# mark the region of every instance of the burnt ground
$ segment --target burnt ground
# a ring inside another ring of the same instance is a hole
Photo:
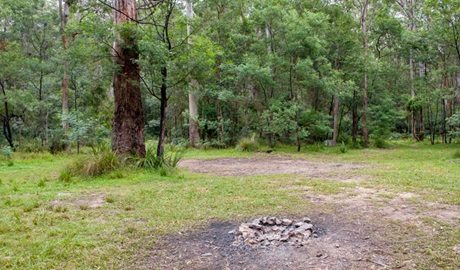
[[[284,244],[277,246],[264,247],[245,245],[232,245],[235,239],[234,235],[227,232],[238,227],[239,223],[220,222],[216,221],[211,223],[208,227],[200,231],[181,236],[169,236],[158,243],[159,249],[155,250],[150,262],[153,269],[262,269],[379,269],[385,267],[389,260],[388,256],[379,252],[386,248],[386,243],[376,236],[372,228],[363,224],[345,222],[334,215],[325,214],[311,216],[318,238],[310,238],[307,245],[300,247]]]
[[[186,233],[166,236],[158,240],[147,261],[137,262],[130,268],[155,269],[437,269],[424,265],[419,265],[420,251],[414,245],[419,240],[420,234],[428,240],[439,233],[435,227],[428,226],[426,220],[430,219],[457,226],[460,221],[460,206],[446,205],[427,202],[417,194],[409,193],[394,193],[384,190],[368,188],[358,186],[350,193],[333,195],[321,195],[293,189],[294,194],[300,192],[303,199],[316,206],[305,215],[311,218],[317,238],[310,238],[308,244],[302,247],[286,245],[265,247],[245,245],[234,245],[235,236],[228,232],[236,229],[241,223],[250,221],[255,217],[227,222],[213,220],[205,227]],[[264,157],[266,158],[247,159],[183,160],[179,166],[200,173],[211,173],[226,176],[244,176],[264,174],[298,174],[313,178],[320,176],[329,180],[356,182],[369,178],[353,171],[364,165],[313,162],[302,160],[293,160],[280,157]],[[449,248],[453,250],[460,263],[460,242]],[[281,218],[300,218],[273,212],[274,216]]]

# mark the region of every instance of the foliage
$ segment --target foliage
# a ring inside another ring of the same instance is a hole
[[[455,113],[457,114],[453,114],[451,117],[447,118],[446,123],[450,126],[456,128],[452,128],[449,132],[449,136],[454,137],[452,138],[460,139],[460,113]]]
[[[342,142],[339,147],[340,153],[344,154],[348,152],[348,148],[346,144],[343,142]]]
[[[374,146],[377,148],[382,149],[386,149],[391,147],[391,144],[384,140],[383,138],[379,137],[374,140]]]
[[[452,156],[454,159],[460,159],[460,150],[458,150],[455,152],[454,153]]]
[[[174,170],[179,162],[182,158],[186,151],[185,147],[171,145],[167,145],[164,155],[161,158],[157,157],[157,150],[154,144],[154,141],[146,144],[146,154],[144,158],[133,156],[127,157],[124,162],[124,164],[130,166],[146,168],[146,169],[160,172],[160,174],[165,175]]]
[[[13,149],[9,146],[4,146],[2,149],[1,153],[3,157],[9,160],[13,158],[12,157],[14,153]]]
[[[236,146],[236,150],[239,151],[244,151],[251,152],[256,151],[259,147],[257,140],[255,138],[255,134],[252,135],[251,138],[243,138],[239,140]]]

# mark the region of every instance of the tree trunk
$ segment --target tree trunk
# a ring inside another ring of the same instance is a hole
[[[357,102],[357,92],[355,91],[353,91],[353,95],[352,114],[352,142],[355,144],[357,142],[358,126],[359,118],[358,113]]]
[[[137,62],[139,58],[137,43],[134,30],[126,29],[121,36],[117,31],[114,44],[113,59],[118,68],[113,77],[114,99],[115,109],[113,122],[112,139],[112,150],[116,153],[122,155],[130,155],[134,154],[141,157],[145,157],[144,128],[144,120],[141,95],[140,86],[140,71]],[[114,10],[114,23],[119,26],[131,23],[136,19],[136,0],[114,0],[113,4]],[[132,24],[131,27],[136,27]]]
[[[198,118],[198,106],[197,97],[198,81],[192,78],[190,83],[192,88],[189,92],[189,118],[190,116],[189,123],[189,134],[190,146],[194,148],[197,147],[197,144],[200,137],[199,135]],[[193,4],[191,0],[187,0],[186,5],[186,15],[190,21],[193,17]],[[190,40],[191,30],[191,26],[188,22],[187,27],[188,43],[191,44],[191,38]]]
[[[189,112],[190,116],[189,123],[189,135],[190,143],[191,147],[196,147],[200,137],[199,136],[198,115],[198,106],[196,90],[192,89],[189,93]],[[197,88],[198,87],[198,83],[196,80],[192,79],[191,84],[193,88]]]
[[[63,66],[62,94],[62,115],[64,116],[68,114],[69,110],[69,77],[67,73],[69,66],[69,62],[65,59]],[[68,46],[68,42],[65,30],[68,20],[68,18],[70,3],[69,1],[65,1],[63,7],[62,0],[59,0],[59,4],[60,22],[63,50],[67,50]],[[64,117],[62,121],[62,125],[64,137],[65,140],[67,138],[67,134],[69,127],[68,121]],[[65,150],[70,153],[70,143],[65,143]]]
[[[5,86],[3,82],[0,82],[0,87],[1,87],[4,98],[4,111],[3,128],[3,132],[6,140],[11,148],[14,148],[10,123],[9,109],[7,99],[5,88],[4,89]]]
[[[333,101],[333,131],[332,146],[336,146],[337,142],[339,128],[338,127],[339,109],[339,99],[338,94],[334,94]]]
[[[167,98],[167,75],[168,77],[167,69],[166,67],[162,67],[161,71],[162,77],[162,83],[160,91],[160,131],[158,143],[157,148],[157,158],[158,158],[162,159],[164,154],[164,144],[166,125],[166,112],[168,99]]]
[[[364,146],[367,147],[369,146],[369,134],[367,126],[367,118],[368,96],[368,89],[367,72],[365,69],[363,77],[363,102],[362,121],[362,125],[364,141]],[[362,23],[363,45],[364,54],[367,56],[367,16],[368,0],[365,0],[363,6],[361,22]]]

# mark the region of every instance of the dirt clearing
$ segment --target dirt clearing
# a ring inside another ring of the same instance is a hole
[[[370,177],[360,174],[359,170],[370,166],[358,164],[325,163],[276,157],[269,157],[244,159],[182,160],[179,167],[200,173],[209,173],[222,176],[244,176],[286,174],[292,174],[325,180],[354,182],[358,184],[336,195],[314,193],[302,188],[293,191],[292,196],[299,196],[306,204],[314,206],[301,215],[310,217],[317,237],[310,238],[305,246],[295,246],[286,244],[277,246],[256,246],[235,244],[235,235],[228,232],[238,228],[240,224],[259,217],[255,216],[229,222],[211,220],[207,226],[189,232],[166,236],[158,241],[147,260],[133,264],[128,268],[148,269],[338,269],[460,269],[460,240],[448,244],[445,251],[433,251],[448,257],[446,267],[435,267],[436,263],[424,259],[424,250],[429,250],[432,242],[447,235],[443,229],[443,225],[459,228],[460,206],[427,202],[418,194],[406,192],[396,193],[382,189],[359,186],[359,182]],[[296,218],[279,212],[279,209],[274,209],[272,215],[282,218]]]
[[[370,165],[355,164],[316,162],[298,159],[289,159],[277,156],[269,156],[271,157],[253,158],[227,158],[207,160],[190,159],[181,161],[177,167],[182,168],[198,173],[208,173],[223,176],[243,176],[266,175],[291,174],[304,175],[313,178],[330,179],[346,181],[347,177],[343,178],[343,173],[365,168],[370,168]]]

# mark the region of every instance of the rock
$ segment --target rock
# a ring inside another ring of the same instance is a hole
[[[323,256],[322,252],[318,251],[316,254],[316,257],[319,257]]]
[[[248,227],[254,229],[261,229],[264,227],[262,225],[258,224],[250,223]]]
[[[296,227],[299,227],[303,225],[305,223],[301,222],[297,222],[293,225]]]
[[[457,245],[453,247],[453,251],[457,253],[460,253],[460,244],[458,245]]]
[[[317,234],[313,232],[313,226],[309,218],[303,218],[302,221],[296,221],[289,219],[280,219],[270,216],[255,219],[250,223],[242,223],[236,232],[235,230],[228,232],[236,234],[236,238],[234,245],[245,243],[250,245],[267,246],[279,246],[283,244],[289,244],[300,248],[301,247],[309,244],[309,239],[312,235],[317,238]]]
[[[335,248],[339,248],[341,246],[339,244],[335,244]]]
[[[294,222],[292,220],[288,219],[283,219],[282,221],[282,225],[285,226],[289,226]]]
[[[302,231],[311,230],[313,226],[312,224],[304,223],[304,224],[297,228],[296,231]]]
[[[285,235],[281,237],[280,240],[280,241],[284,242],[288,241],[289,237],[290,239],[289,235]]]

